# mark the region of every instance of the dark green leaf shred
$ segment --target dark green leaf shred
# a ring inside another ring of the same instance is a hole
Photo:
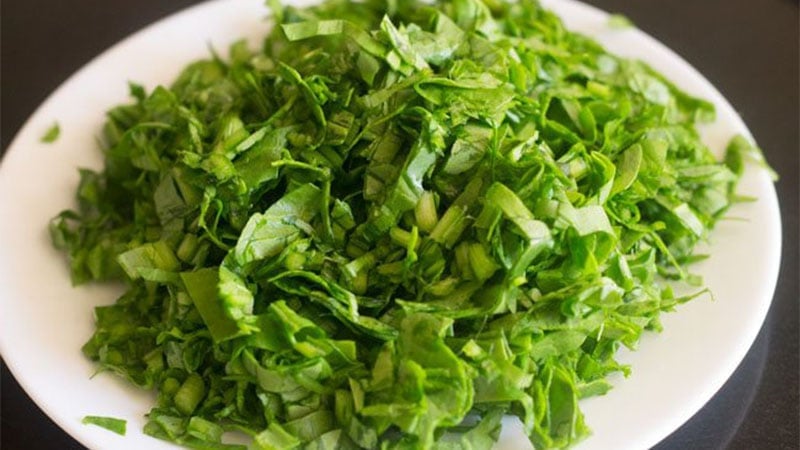
[[[40,140],[44,143],[52,143],[56,141],[60,135],[60,126],[58,123],[54,123],[42,136]]]

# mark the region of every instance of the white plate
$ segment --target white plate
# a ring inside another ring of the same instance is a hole
[[[176,447],[141,434],[145,413],[151,408],[155,396],[131,387],[115,376],[103,374],[93,378],[94,367],[79,351],[93,331],[92,307],[113,302],[118,292],[111,286],[71,288],[65,257],[51,247],[45,228],[50,218],[63,209],[72,206],[78,167],[99,168],[101,161],[96,142],[107,109],[127,99],[127,80],[137,81],[150,88],[170,82],[186,62],[208,56],[208,42],[221,49],[244,35],[256,42],[266,31],[264,0],[217,0],[190,8],[148,27],[111,48],[71,77],[35,112],[12,143],[0,167],[0,351],[9,368],[29,395],[55,422],[84,445],[96,449],[167,449]],[[727,380],[752,344],[771,302],[779,267],[781,232],[776,193],[766,173],[751,166],[740,183],[740,193],[758,198],[757,202],[738,204],[728,215],[746,220],[722,220],[712,237],[710,258],[697,267],[716,298],[700,298],[663,317],[664,333],[645,335],[637,352],[623,352],[619,358],[633,367],[629,379],[613,378],[616,388],[606,395],[581,402],[593,435],[578,447],[584,449],[642,449],[651,447],[691,417]],[[689,92],[713,101],[717,108],[719,120],[701,130],[706,143],[719,155],[733,134],[750,135],[743,122],[719,92],[687,63],[653,39],[638,30],[609,30],[605,13],[575,1],[553,0],[544,2],[562,16],[571,28],[592,36],[616,53],[645,60]],[[88,414],[120,417],[129,420],[127,436],[121,437],[100,428],[81,425],[81,418]],[[505,428],[499,448],[529,447],[518,425]],[[41,144],[38,139],[56,119],[61,124],[62,136],[53,144]]]

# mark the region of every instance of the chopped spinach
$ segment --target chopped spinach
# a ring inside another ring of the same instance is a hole
[[[257,52],[235,42],[228,56],[194,62],[168,87],[131,86],[132,102],[108,111],[102,171],[82,170],[75,211],[64,211],[50,224],[54,245],[70,254],[73,283],[124,279],[128,289],[115,304],[96,308],[96,331],[82,351],[100,366],[159,394],[144,432],[192,448],[235,449],[243,446],[222,443],[223,432],[235,430],[251,435],[254,449],[412,448],[417,449],[488,449],[496,442],[503,414],[517,415],[535,448],[566,448],[590,434],[579,407],[579,399],[608,392],[607,374],[630,371],[613,358],[621,346],[633,348],[645,330],[660,330],[659,314],[690,298],[675,297],[665,277],[698,283],[685,266],[698,258],[693,250],[731,205],[745,156],[756,154],[742,137],[734,140],[722,164],[700,140],[695,124],[713,119],[713,105],[683,92],[644,63],[615,57],[591,39],[564,29],[561,20],[536,2],[331,0],[305,8],[273,6],[277,23]]]

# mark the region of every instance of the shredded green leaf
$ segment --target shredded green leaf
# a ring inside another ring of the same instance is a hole
[[[75,210],[62,212],[50,224],[54,244],[69,254],[73,283],[123,279],[128,289],[114,304],[95,308],[96,331],[82,349],[99,367],[159,393],[144,432],[191,448],[238,449],[244,446],[222,442],[224,431],[240,431],[251,437],[254,449],[489,449],[498,438],[503,415],[516,415],[537,449],[568,447],[590,435],[578,401],[611,390],[607,375],[630,370],[614,359],[620,346],[634,348],[645,330],[660,330],[659,315],[694,297],[675,297],[667,279],[699,284],[686,266],[699,258],[693,251],[730,207],[746,158],[759,158],[754,145],[735,137],[722,164],[700,140],[695,124],[713,119],[713,105],[683,92],[644,63],[615,57],[591,39],[566,30],[559,18],[535,2],[329,0],[304,8],[272,6],[277,22],[258,51],[235,42],[228,56],[193,62],[169,87],[130,86],[132,101],[108,111],[101,171],[82,170]]]
[[[127,422],[126,420],[110,417],[88,415],[82,419],[82,423],[95,425],[106,429],[120,435],[125,435]]]
[[[60,135],[60,125],[56,122],[43,134],[40,140],[44,143],[52,143],[56,141]]]

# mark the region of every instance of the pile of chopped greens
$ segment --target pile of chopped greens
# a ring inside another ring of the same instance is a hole
[[[114,304],[96,308],[96,331],[82,351],[99,366],[159,395],[144,430],[149,435],[197,449],[237,449],[245,446],[222,443],[223,432],[235,430],[251,435],[253,449],[489,449],[497,439],[503,415],[517,415],[536,449],[568,447],[591,433],[579,409],[579,399],[609,391],[608,374],[629,371],[613,358],[620,346],[633,348],[645,330],[659,330],[659,314],[688,299],[672,293],[667,278],[698,284],[684,266],[701,257],[692,253],[730,204],[748,142],[737,138],[721,164],[700,140],[694,124],[713,119],[713,105],[685,94],[645,64],[615,57],[589,38],[566,30],[559,18],[533,1],[457,0],[432,2],[331,0],[309,8],[273,6],[276,24],[258,52],[239,41],[227,56],[191,63],[170,88],[130,85],[134,101],[107,113],[103,171],[81,170],[77,209],[61,213],[50,225],[54,244],[69,253],[74,283],[125,279],[127,290]]]

